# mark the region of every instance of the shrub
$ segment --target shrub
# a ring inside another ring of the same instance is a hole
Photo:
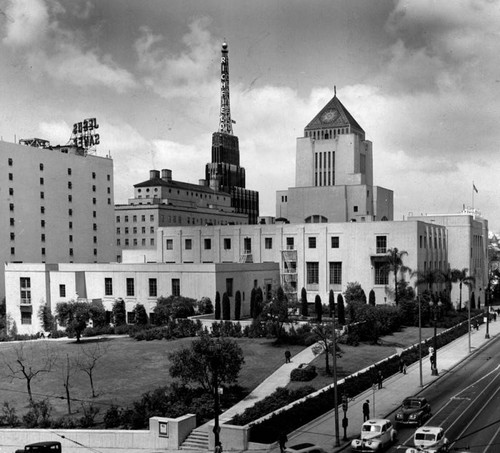
[[[0,417],[0,424],[9,426],[10,427],[17,427],[20,422],[16,412],[16,408],[11,406],[9,402],[4,402],[2,409],[2,414]]]
[[[51,418],[52,406],[48,400],[41,400],[43,401],[34,402],[30,405],[30,409],[28,411],[23,417],[23,421],[27,428],[49,428],[51,425]]]
[[[304,366],[300,366],[292,370],[290,374],[291,381],[295,381],[304,382],[309,381],[313,379],[317,376],[316,367],[312,365],[308,365]]]
[[[99,413],[99,409],[95,407],[92,403],[82,403],[82,407],[83,415],[79,420],[81,428],[89,428],[95,426],[95,419],[98,413]]]
[[[113,405],[106,411],[106,412],[104,416],[104,424],[106,429],[115,428],[119,427],[121,425],[122,419],[121,421],[122,416],[121,411],[117,406]]]

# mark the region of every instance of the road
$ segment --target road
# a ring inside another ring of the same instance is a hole
[[[432,405],[433,415],[427,424],[433,426],[441,426],[445,428],[449,440],[453,442],[451,451],[457,452],[466,451],[470,453],[492,453],[500,451],[500,337],[492,340],[478,353],[474,355],[451,372],[423,391],[421,395],[426,397]],[[406,451],[407,446],[413,446],[412,438],[415,428],[399,428],[399,445],[387,450],[391,453]]]

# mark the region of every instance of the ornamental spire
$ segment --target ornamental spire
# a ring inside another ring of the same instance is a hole
[[[221,103],[220,107],[219,130],[220,133],[233,134],[231,117],[230,112],[229,82],[229,71],[228,50],[228,46],[226,42],[222,43],[221,56]]]

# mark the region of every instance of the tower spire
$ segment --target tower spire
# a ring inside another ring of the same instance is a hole
[[[219,123],[219,132],[231,135],[233,134],[230,110],[229,83],[229,69],[228,50],[228,46],[225,41],[222,45],[221,54],[221,99]]]

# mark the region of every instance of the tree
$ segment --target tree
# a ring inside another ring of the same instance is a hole
[[[319,344],[313,347],[313,352],[316,356],[323,352],[325,353],[325,370],[326,374],[330,375],[331,371],[329,363],[329,356],[334,353],[334,347],[332,339],[333,337],[333,324],[329,323],[326,324],[322,323],[317,323],[312,330],[313,336],[318,343]],[[338,344],[335,344],[335,351],[339,359],[342,355],[342,352]]]
[[[107,353],[108,349],[105,345],[100,342],[95,342],[81,347],[80,352],[77,358],[77,367],[87,375],[89,379],[90,383],[92,397],[94,398],[97,396],[95,391],[94,380],[94,373],[97,367],[98,363]]]
[[[270,302],[266,306],[265,311],[265,315],[269,318],[274,325],[276,333],[277,338],[280,339],[284,331],[283,327],[288,321],[288,309],[289,307],[287,298],[282,287],[280,285],[273,293]]]
[[[114,301],[112,308],[113,322],[115,326],[119,326],[127,324],[126,323],[126,309],[124,300],[120,298],[119,298]]]
[[[348,305],[354,301],[362,302],[366,302],[366,296],[359,282],[348,282],[346,289],[344,293],[345,301]]]
[[[466,275],[469,273],[467,267],[462,269],[451,269],[451,281],[454,283],[459,283],[459,301],[458,310],[461,310],[462,306],[462,288],[464,284],[470,289],[475,283],[475,277]]]
[[[193,341],[189,347],[185,347],[169,354],[169,359],[171,363],[169,371],[170,375],[174,378],[180,379],[184,384],[195,383],[199,384],[206,392],[213,393],[215,389],[214,371],[217,375],[217,384],[230,384],[236,382],[240,371],[244,361],[243,352],[240,346],[236,342],[225,337],[221,337],[216,340],[212,338],[207,334],[202,334],[202,336]]]
[[[254,288],[252,288],[250,298],[250,316],[253,320],[256,316],[255,315],[255,307],[256,289]]]
[[[67,404],[68,415],[71,415],[71,408],[70,385],[70,380],[74,373],[73,364],[69,357],[69,353],[66,356],[66,362],[64,366],[63,364],[62,371],[63,385],[65,389]]]
[[[102,313],[104,309],[101,303],[77,301],[78,302],[72,301],[68,302],[59,302],[56,306],[56,317],[60,325],[66,328],[67,334],[75,334],[78,343],[81,341],[81,336],[89,321],[94,319],[94,317],[98,320],[102,318]]]
[[[4,296],[0,301],[0,331],[4,329],[6,330],[6,335],[7,333],[8,328],[7,330],[6,313],[6,300]]]
[[[303,287],[301,291],[301,312],[302,316],[308,316],[308,308],[307,293],[305,288]]]
[[[401,273],[410,272],[410,268],[409,268],[403,264],[403,257],[408,254],[406,251],[400,250],[396,247],[391,249],[388,249],[386,257],[387,262],[382,266],[381,271],[389,273],[393,273],[394,277],[394,295],[395,305],[397,306],[399,302],[398,293],[398,274]]]
[[[323,313],[321,297],[318,295],[316,295],[315,298],[315,305],[316,319],[318,323],[321,323],[322,321],[322,311]]]
[[[44,304],[40,306],[38,313],[38,317],[41,323],[42,328],[45,332],[49,332],[52,331],[54,324],[54,317],[49,306],[46,304]]]
[[[235,294],[235,314],[234,319],[237,321],[239,321],[241,317],[241,293],[238,289]]]
[[[211,314],[214,312],[214,308],[211,299],[207,297],[202,297],[198,303],[198,312],[201,314]]]
[[[369,295],[369,304],[373,306],[377,305],[376,304],[376,298],[375,293],[373,289],[371,289]]]
[[[135,314],[134,318],[135,320],[135,324],[139,326],[144,326],[148,324],[149,322],[149,318],[145,308],[143,304],[136,304],[134,308],[134,312]]]
[[[333,290],[330,290],[329,293],[329,301],[328,305],[329,309],[329,316],[332,317],[334,316],[335,309],[335,305],[334,294]]]
[[[263,308],[263,303],[264,299],[262,290],[259,286],[256,290],[255,301],[255,313],[254,313],[256,318],[259,317],[262,312]]]
[[[56,362],[57,357],[53,350],[46,343],[44,349],[40,351],[40,343],[32,343],[21,342],[13,345],[12,349],[14,354],[13,358],[6,355],[2,354],[4,365],[3,372],[4,376],[12,380],[16,379],[25,380],[30,405],[34,404],[32,389],[32,384],[35,378],[39,377],[42,373],[49,373]]]
[[[197,300],[181,296],[171,296],[158,298],[155,306],[153,310],[154,314],[155,322],[158,325],[165,325],[171,320],[179,318],[186,318],[195,314],[195,310],[194,308]]]
[[[337,304],[338,320],[341,325],[345,325],[346,324],[345,317],[345,310],[344,299],[342,295],[343,294],[338,294],[337,299]]]
[[[445,278],[443,272],[437,269],[428,270],[423,272],[417,271],[412,272],[412,277],[416,277],[415,284],[416,287],[421,286],[426,286],[432,296],[435,294],[434,286],[438,284],[444,282]]]
[[[229,320],[231,319],[230,310],[230,300],[228,295],[227,292],[224,292],[222,300],[222,319],[225,320]]]
[[[220,294],[217,290],[215,300],[215,318],[216,320],[220,320],[221,318],[221,305]]]

